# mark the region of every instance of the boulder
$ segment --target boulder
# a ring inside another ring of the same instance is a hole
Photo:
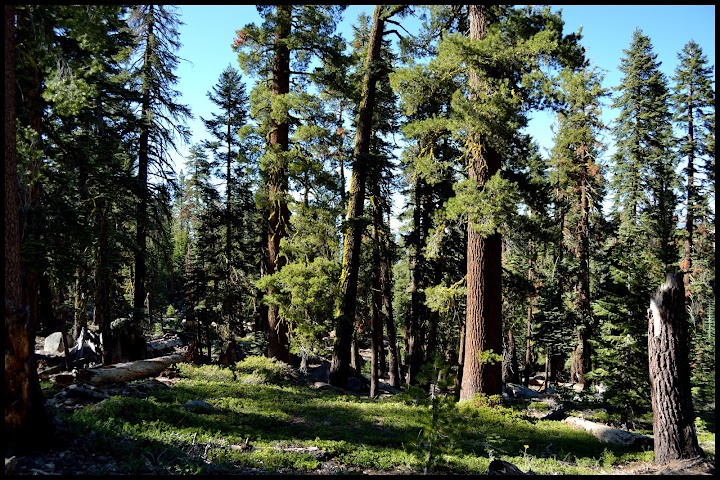
[[[531,474],[530,472],[526,473],[521,470],[517,467],[509,462],[501,460],[495,459],[489,464],[488,471],[488,475],[524,475]]]
[[[518,384],[508,383],[505,388],[506,388],[506,392],[510,397],[519,398],[540,398],[540,395],[535,391],[527,387]]]
[[[44,341],[44,350],[51,353],[64,353],[64,342],[63,333],[58,331],[51,334],[46,337]]]

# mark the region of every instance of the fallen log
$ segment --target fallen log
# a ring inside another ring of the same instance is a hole
[[[183,355],[178,353],[160,357],[99,367],[78,371],[76,375],[76,379],[95,385],[100,385],[141,379],[157,375],[170,366],[174,364],[186,361]]]
[[[168,339],[164,339],[152,340],[147,343],[147,350],[150,352],[155,352],[172,348],[176,347],[180,347],[183,345],[183,341],[179,337],[175,336]]]
[[[561,421],[578,428],[582,428],[590,432],[599,440],[603,443],[622,445],[632,447],[652,448],[653,444],[653,438],[647,436],[615,428],[602,424],[593,422],[576,417],[569,416]]]

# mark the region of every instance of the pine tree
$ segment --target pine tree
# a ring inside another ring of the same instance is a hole
[[[708,65],[708,61],[701,48],[696,42],[690,40],[678,55],[679,64],[675,70],[673,92],[674,119],[683,135],[676,140],[680,155],[688,160],[684,170],[686,183],[685,200],[684,256],[680,268],[685,272],[684,281],[693,336],[693,354],[692,369],[694,390],[700,398],[714,400],[714,385],[710,379],[714,373],[714,315],[710,313],[714,306],[712,287],[714,280],[713,251],[709,247],[714,236],[714,213],[709,207],[714,190],[714,111],[713,66]]]
[[[607,93],[601,86],[602,78],[597,72],[585,70],[576,73],[566,70],[561,76],[561,87],[566,108],[559,114],[557,134],[551,162],[557,165],[558,190],[567,204],[567,213],[564,220],[568,226],[567,232],[563,232],[563,248],[574,254],[565,258],[572,261],[568,272],[571,276],[571,284],[567,286],[573,299],[575,314],[579,322],[576,326],[578,342],[573,355],[571,381],[586,384],[585,376],[592,368],[591,340],[595,335],[596,321],[593,317],[591,307],[591,226],[602,216],[603,180],[599,159],[603,149],[599,136],[604,127],[600,119],[600,102]]]
[[[688,288],[692,271],[692,253],[695,218],[701,205],[702,191],[698,191],[696,180],[697,171],[703,168],[695,162],[703,160],[699,140],[707,135],[702,129],[707,128],[706,119],[714,108],[714,92],[712,88],[713,68],[707,65],[707,60],[697,42],[690,41],[678,55],[679,62],[673,78],[675,82],[673,100],[675,113],[674,118],[678,125],[686,135],[678,140],[679,152],[688,159],[685,173],[687,181],[686,194],[686,211],[684,249],[684,258],[681,267],[685,273],[685,287]]]
[[[676,251],[674,245],[674,218],[676,203],[674,192],[676,185],[675,167],[678,160],[670,150],[671,129],[667,81],[660,69],[649,38],[638,29],[634,32],[630,48],[625,51],[619,68],[624,75],[620,85],[615,88],[618,94],[611,106],[621,109],[613,131],[618,150],[613,158],[611,185],[613,191],[615,208],[619,208],[628,237],[640,241],[648,250],[657,271],[654,279],[660,281],[676,262]]]
[[[168,149],[175,148],[177,140],[188,141],[189,132],[183,121],[191,116],[188,107],[174,102],[179,93],[171,87],[178,81],[173,71],[180,60],[173,53],[179,48],[178,31],[179,20],[173,10],[164,6],[143,5],[133,8],[129,21],[137,36],[136,51],[138,55],[136,71],[140,90],[139,102],[141,107],[137,171],[137,192],[136,235],[137,251],[135,259],[133,287],[134,291],[133,322],[135,349],[130,353],[131,359],[144,358],[145,350],[142,334],[147,287],[146,266],[148,226],[148,207],[150,200],[150,175],[154,173],[165,179],[171,171],[165,170],[169,167]]]
[[[239,53],[238,59],[245,73],[258,76],[260,81],[250,95],[252,113],[259,123],[258,129],[267,140],[265,152],[260,161],[264,184],[261,206],[266,209],[267,227],[265,276],[281,270],[287,263],[287,257],[281,253],[281,240],[289,235],[289,177],[295,152],[290,149],[291,134],[303,122],[296,115],[302,108],[305,95],[290,91],[291,81],[303,86],[310,84],[295,73],[306,71],[312,58],[319,58],[325,68],[305,73],[314,82],[331,81],[341,56],[342,40],[333,34],[342,6],[290,5],[258,6],[258,11],[265,21],[260,27],[251,24],[238,31],[233,47]],[[290,363],[289,338],[289,324],[280,317],[277,307],[270,305],[268,311],[269,355]]]
[[[216,168],[222,171],[218,178],[225,180],[225,210],[223,214],[225,231],[224,266],[222,313],[227,325],[234,323],[239,293],[233,278],[237,278],[238,265],[236,260],[242,255],[247,255],[251,252],[238,252],[234,247],[235,237],[243,234],[234,232],[233,224],[243,223],[241,216],[252,216],[252,209],[235,211],[233,207],[236,203],[236,194],[240,201],[245,192],[241,192],[243,179],[236,177],[241,158],[241,148],[240,130],[246,125],[248,114],[248,98],[245,92],[245,86],[238,71],[229,66],[221,74],[216,85],[207,94],[212,103],[220,109],[220,113],[213,113],[210,120],[202,119],[214,139],[206,143],[206,147],[212,151]],[[244,205],[249,208],[255,205]]]
[[[553,65],[578,65],[582,62],[581,53],[575,44],[576,35],[564,36],[557,30],[563,22],[547,9],[507,9],[503,7],[469,7],[470,38],[451,36],[439,46],[438,57],[466,63],[469,88],[466,98],[454,97],[453,108],[456,113],[457,128],[468,135],[465,150],[469,179],[456,185],[456,196],[447,212],[467,210],[468,224],[467,314],[461,398],[468,399],[480,392],[488,394],[501,393],[500,364],[492,359],[500,355],[502,347],[502,306],[501,230],[507,226],[504,216],[515,209],[514,187],[501,173],[503,156],[510,157],[517,139],[516,132],[527,121],[525,115],[528,110],[546,104],[547,100],[540,91],[523,85],[539,86],[547,80],[539,72],[539,60]],[[527,83],[520,83],[523,72],[536,72]],[[527,24],[531,28],[515,29],[516,22]],[[524,66],[521,71],[515,60],[519,57]]]

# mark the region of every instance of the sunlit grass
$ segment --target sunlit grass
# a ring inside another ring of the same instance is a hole
[[[68,421],[79,435],[89,438],[97,453],[111,454],[121,472],[142,473],[152,465],[161,465],[167,473],[237,472],[243,469],[301,473],[317,469],[325,462],[330,460],[345,470],[423,470],[428,448],[421,434],[431,418],[427,404],[413,402],[405,395],[378,400],[330,391],[318,391],[307,386],[288,382],[284,366],[263,358],[252,358],[232,368],[180,365],[181,380],[171,388],[153,391],[144,399],[114,397],[70,415]],[[438,427],[432,470],[447,473],[486,473],[492,457],[507,460],[523,469],[541,473],[586,474],[598,473],[620,461],[645,460],[648,454],[600,444],[591,434],[557,422],[531,420],[521,412],[492,402],[475,401],[452,404],[443,411],[445,427]],[[191,400],[201,400],[213,406],[212,410],[190,410],[181,406]],[[240,448],[247,439],[250,448]],[[261,381],[244,381],[249,376]],[[309,452],[298,447],[315,447]]]

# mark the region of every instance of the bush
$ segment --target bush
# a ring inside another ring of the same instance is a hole
[[[246,383],[252,383],[256,384],[268,382],[271,383],[278,383],[289,377],[290,368],[288,365],[273,358],[269,358],[264,356],[250,356],[234,364],[234,370],[238,375],[251,376]]]

